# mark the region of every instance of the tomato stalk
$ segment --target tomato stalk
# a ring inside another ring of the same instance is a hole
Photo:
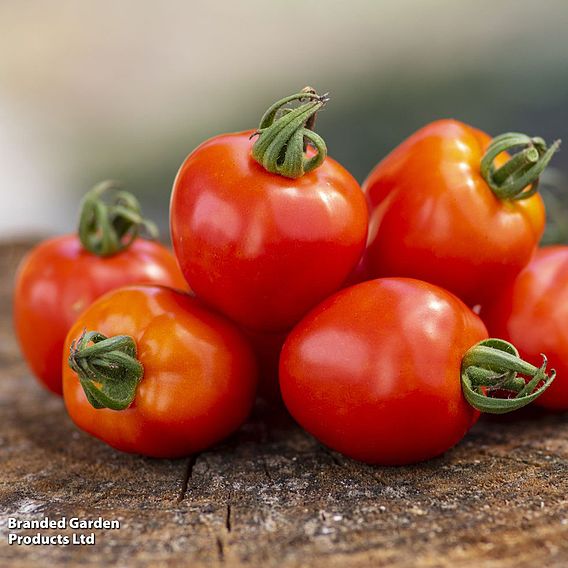
[[[481,174],[491,189],[499,199],[512,199],[517,200],[529,198],[537,192],[540,176],[560,146],[560,140],[555,141],[549,148],[543,139],[539,137],[532,137],[519,133],[506,133],[493,138],[481,161]],[[494,163],[495,158],[503,152],[509,151],[520,147],[524,147],[514,155],[503,165],[496,169]]]
[[[316,114],[329,100],[328,94],[319,95],[312,89],[307,87],[300,92],[281,99],[272,105],[265,113],[255,134],[258,138],[252,149],[252,157],[269,172],[293,179],[298,178],[320,166],[327,156],[327,148],[324,140],[312,130]],[[308,142],[315,148],[316,153],[310,157],[305,156]],[[292,101],[308,101],[292,109],[285,106]]]
[[[82,201],[78,232],[81,243],[84,248],[93,254],[104,257],[113,255],[128,248],[139,235],[144,229],[151,239],[157,238],[158,233],[156,225],[152,222],[142,217],[140,203],[131,193],[119,189],[119,183],[108,180],[98,184],[86,194]],[[112,199],[108,203],[103,199],[112,192]]]
[[[115,410],[122,410],[128,408],[133,402],[138,384],[142,378],[144,370],[142,365],[136,358],[137,353],[136,344],[132,337],[125,335],[119,335],[108,338],[99,332],[85,330],[76,342],[72,343],[70,348],[69,365],[77,374],[81,385],[90,404],[97,409],[104,408]]]
[[[520,358],[517,349],[510,343],[504,340],[491,338],[480,342],[468,350],[462,360],[461,376],[462,388],[465,398],[473,407],[482,412],[497,414],[501,414],[516,410],[528,404],[540,396],[553,382],[556,373],[553,369],[549,375],[546,371],[547,360],[544,354],[542,367],[536,367]],[[501,398],[489,396],[491,392],[508,392],[510,398]],[[516,373],[531,377],[528,382]]]

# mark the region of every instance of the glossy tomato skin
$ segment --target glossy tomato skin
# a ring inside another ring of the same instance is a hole
[[[14,299],[14,323],[21,350],[32,371],[44,386],[56,394],[62,394],[61,373],[61,355],[66,334],[81,312],[97,298],[111,289],[133,283],[154,283],[187,289],[187,285],[178,267],[174,255],[163,246],[155,242],[138,239],[126,250],[113,256],[102,258],[88,252],[83,248],[75,235],[67,235],[43,241],[23,259],[16,276]]]
[[[131,406],[125,410],[95,409],[88,402],[77,376],[66,363],[64,355],[63,386],[65,403],[70,416],[78,427],[121,451],[156,457],[179,457],[203,450],[224,438],[238,428],[248,416],[254,400],[257,380],[256,364],[249,344],[233,324],[204,307],[200,301],[188,294],[163,287],[151,286],[125,287],[106,294],[85,311],[71,329],[65,341],[65,353],[69,352],[71,343],[79,337],[84,329],[99,331],[108,337],[123,334],[133,337],[137,345],[137,356],[145,370]]]
[[[367,208],[361,189],[353,177],[340,165],[329,157],[314,171],[294,180],[266,172],[250,155],[253,142],[249,139],[252,131],[217,136],[203,143],[183,163],[175,180],[171,202],[171,226],[174,248],[185,278],[198,296],[243,326],[258,331],[281,331],[291,328],[308,309],[339,288],[359,260],[364,247],[367,229]]]
[[[467,349],[488,336],[481,320],[455,296],[436,286],[416,280],[403,278],[385,278],[362,283],[341,291],[314,308],[292,331],[283,348],[280,365],[280,384],[284,401],[292,416],[309,432],[329,447],[355,459],[374,464],[399,465],[418,462],[441,454],[460,441],[480,415],[462,396],[460,377],[461,360]]]
[[[504,288],[495,290],[494,297],[483,306],[480,314],[491,334],[507,340],[515,345],[524,359],[530,361],[537,361],[542,358],[542,353],[546,353],[549,368],[557,370],[557,376],[553,384],[533,403],[552,410],[568,410],[568,246],[557,245],[539,249],[533,259],[514,281]]]
[[[501,200],[496,197],[480,174],[480,161],[491,139],[487,134],[454,120],[442,120],[432,123],[413,134],[377,165],[363,185],[370,208],[369,235],[365,261],[372,276],[405,276],[429,281],[450,290],[471,306],[480,303],[496,288],[514,278],[530,260],[544,229],[545,216],[543,202],[538,194],[523,200]],[[495,165],[503,164],[507,155],[501,155]]]

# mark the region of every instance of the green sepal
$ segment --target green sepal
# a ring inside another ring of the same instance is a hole
[[[324,140],[312,130],[316,114],[326,103],[329,99],[327,94],[319,95],[307,87],[302,92],[283,98],[270,107],[262,117],[259,127],[253,136],[258,136],[251,152],[252,157],[269,172],[289,178],[296,179],[320,166],[327,156],[327,148]],[[308,158],[306,154],[306,147],[308,143],[315,149],[316,153]],[[284,106],[294,101],[307,101],[293,109]]]
[[[500,199],[520,200],[529,198],[537,192],[539,183],[539,178],[560,146],[560,140],[555,141],[549,148],[543,139],[539,137],[530,137],[521,133],[505,133],[492,139],[480,163],[480,171],[482,176],[495,195]],[[522,148],[503,165],[496,169],[493,161],[503,152],[509,152],[516,148]]]
[[[541,395],[553,382],[556,374],[553,369],[549,375],[546,371],[547,359],[543,354],[543,364],[538,368],[520,358],[518,351],[513,345],[504,340],[491,338],[480,342],[471,348],[463,357],[461,371],[462,390],[466,399],[470,405],[482,412],[496,414],[502,414],[517,410],[529,404]],[[504,398],[490,396],[491,392],[507,392],[510,397]],[[518,373],[530,377],[530,381],[525,381]]]
[[[82,201],[78,230],[79,239],[83,247],[91,253],[101,257],[110,256],[128,248],[140,234],[143,230],[150,239],[157,239],[158,233],[156,225],[142,216],[140,204],[134,195],[121,189],[118,183],[109,179],[98,184],[85,195]]]
[[[129,407],[135,399],[136,391],[144,372],[143,367],[137,357],[136,343],[132,337],[124,335],[120,335],[109,338],[97,332],[85,330],[78,340],[71,345],[69,360],[69,365],[78,375],[80,383],[90,404],[95,408],[108,408],[114,410],[123,410]]]

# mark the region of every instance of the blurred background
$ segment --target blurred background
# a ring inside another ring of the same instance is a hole
[[[145,211],[159,223],[167,240],[167,214],[169,195],[177,169],[187,154],[203,140],[221,132],[255,128],[262,113],[272,102],[309,84],[321,91],[330,91],[332,99],[317,125],[332,155],[362,181],[374,164],[410,133],[435,118],[454,117],[473,124],[493,134],[514,130],[568,142],[568,2],[564,0],[477,0],[473,2],[450,0],[249,0],[234,1],[60,0],[16,0],[0,2],[0,236],[2,240],[70,231],[75,225],[80,196],[102,178],[117,178],[140,197]],[[547,181],[561,197],[552,214],[562,216],[561,191],[567,191],[568,152],[559,152]]]

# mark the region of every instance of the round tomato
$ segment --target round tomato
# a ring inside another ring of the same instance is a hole
[[[515,343],[523,357],[532,359],[545,352],[559,376],[551,387],[535,403],[553,410],[568,410],[568,246],[552,246],[539,249],[534,258],[512,283],[501,289],[495,289],[493,297],[481,309],[481,316],[491,333]]]
[[[187,289],[187,285],[171,252],[158,243],[140,239],[133,240],[127,247],[108,256],[99,256],[99,251],[87,250],[78,235],[68,235],[46,240],[30,251],[21,263],[16,277],[14,297],[14,323],[21,350],[32,371],[42,384],[54,393],[61,394],[61,355],[66,334],[80,313],[97,298],[111,289],[133,283],[154,283]]]
[[[325,144],[314,132],[306,128],[306,122],[327,100],[315,95],[308,102],[270,123],[263,120],[259,130],[217,136],[205,142],[190,154],[181,167],[174,184],[171,202],[171,227],[173,244],[181,268],[191,288],[208,303],[245,327],[259,331],[283,331],[290,328],[308,309],[339,288],[359,260],[363,250],[367,232],[367,208],[361,189],[353,177],[339,164],[325,155]],[[317,150],[302,151],[302,143],[316,141]],[[281,138],[282,132],[290,134],[288,138]],[[257,142],[250,139],[259,133]],[[304,92],[295,98],[307,97]]]
[[[371,463],[390,465],[413,463],[439,455],[460,441],[480,415],[468,401],[483,411],[501,413],[519,408],[537,397],[541,391],[528,395],[543,380],[547,385],[553,380],[545,374],[545,364],[539,369],[517,358],[513,347],[497,340],[487,340],[487,332],[482,320],[454,295],[432,284],[406,278],[385,278],[362,283],[337,293],[312,310],[291,332],[283,347],[280,363],[280,383],[283,399],[292,416],[309,432],[329,447],[356,459]],[[519,395],[506,400],[490,398],[484,390],[500,390],[504,388]],[[528,390],[516,371],[534,377]]]
[[[205,449],[235,431],[247,417],[255,397],[257,373],[253,354],[247,341],[234,325],[205,308],[200,301],[186,293],[159,286],[135,286],[112,291],[95,302],[83,313],[71,329],[65,341],[63,383],[64,399],[69,414],[78,427],[119,450],[156,457],[180,457]]]
[[[515,276],[529,261],[543,232],[545,219],[543,201],[536,192],[538,177],[558,147],[558,142],[548,148],[542,139],[516,134],[501,135],[492,140],[486,133],[454,120],[439,120],[421,129],[406,140],[376,166],[363,185],[370,209],[369,234],[365,263],[371,276],[403,276],[417,278],[437,284],[453,292],[470,305],[481,303],[497,288]],[[504,151],[520,146],[525,148],[510,159]]]

